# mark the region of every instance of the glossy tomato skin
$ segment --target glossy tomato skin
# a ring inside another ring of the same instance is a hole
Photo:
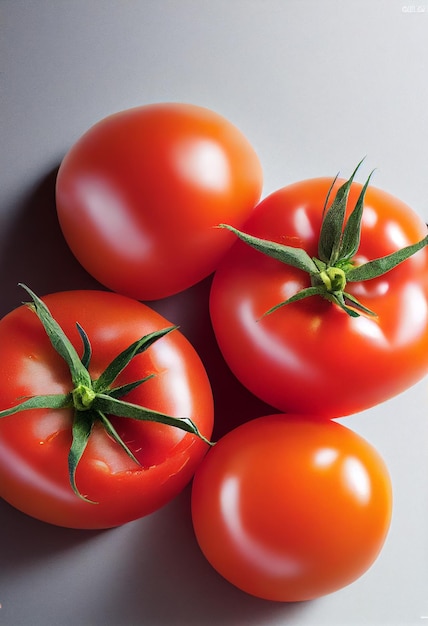
[[[77,469],[76,482],[80,492],[98,504],[85,502],[73,493],[69,481],[67,459],[71,441],[71,410],[38,410],[26,411],[0,419],[0,496],[25,513],[52,524],[73,528],[106,528],[120,525],[156,510],[180,492],[189,481],[209,446],[202,440],[179,429],[158,424],[111,417],[112,423],[142,465],[138,465],[96,424]],[[204,436],[210,437],[213,424],[213,403],[210,385],[202,362],[190,343],[177,329],[160,339],[145,352],[134,358],[116,380],[123,384],[151,374],[156,375],[122,399],[175,416],[192,418]],[[172,325],[146,305],[114,293],[99,291],[70,291],[48,295],[43,300],[80,354],[83,348],[75,325],[77,320],[89,336],[93,352],[89,372],[96,379],[116,355],[141,336]],[[37,316],[25,306],[20,306],[0,320],[0,409],[8,408],[27,396],[69,392],[72,388],[69,372],[64,362],[53,349]]]
[[[309,276],[303,272],[272,259],[238,241],[226,256],[215,274],[210,297],[211,318],[219,346],[232,371],[247,388],[267,403],[285,412],[311,413],[330,418],[343,416],[361,411],[393,397],[424,377],[428,371],[428,253],[426,248],[381,277],[364,282],[347,284],[347,290],[378,315],[374,319],[364,315],[353,319],[337,306],[317,296],[287,305],[266,316],[265,312],[301,289],[310,286]],[[322,178],[299,182],[274,192],[258,205],[243,230],[255,236],[303,248],[312,256],[317,256],[317,245],[324,202],[332,179]],[[421,218],[401,201],[377,188],[369,187],[366,198],[358,263],[380,257],[421,240],[426,234],[426,226]],[[354,183],[351,189],[349,208],[353,208],[362,186]]]
[[[334,421],[321,422],[318,418],[279,414],[262,417],[248,422],[229,432],[209,452],[195,474],[192,489],[192,518],[197,541],[208,561],[227,580],[245,592],[267,600],[289,602],[308,600],[334,592],[358,579],[375,561],[387,537],[392,511],[392,496],[390,478],[384,462],[372,446],[353,431]]]
[[[223,255],[234,241],[232,234],[214,228],[220,223],[229,222],[239,228],[259,200],[262,188],[262,171],[258,157],[246,137],[232,124],[219,114],[199,106],[177,103],[159,103],[125,110],[104,118],[88,130],[72,147],[63,159],[57,176],[56,195],[58,218],[65,238],[78,260],[99,282],[113,290],[140,300],[152,300],[162,298],[184,290],[212,273]]]

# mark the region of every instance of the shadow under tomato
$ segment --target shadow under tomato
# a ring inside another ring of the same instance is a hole
[[[3,218],[2,231],[2,240],[0,248],[0,283],[2,287],[0,309],[0,315],[3,316],[22,301],[24,293],[21,288],[16,285],[20,282],[25,283],[39,295],[44,295],[51,292],[73,289],[104,289],[101,285],[87,273],[74,257],[65,241],[58,223],[55,204],[55,184],[58,167],[56,167],[37,183],[32,191],[16,202],[14,206],[7,207],[8,211]]]
[[[289,617],[305,610],[306,603],[279,603],[259,599],[242,592],[222,578],[210,565],[200,551],[193,533],[190,509],[190,487],[187,487],[180,495],[150,519],[143,520],[124,530],[124,537],[117,554],[116,567],[121,576],[104,581],[105,598],[103,612],[107,623],[135,624],[140,617],[142,623],[152,626],[163,626],[170,624],[176,626],[232,626],[257,626],[281,619],[285,623]]]
[[[0,501],[0,516],[6,524],[0,536],[0,588],[15,616],[28,615],[35,610],[39,619],[48,624],[58,623],[59,610],[63,610],[61,624],[70,625],[89,623],[107,626],[142,624],[153,626],[217,626],[221,623],[225,626],[255,626],[289,618],[305,611],[306,603],[279,603],[262,600],[242,592],[222,578],[210,565],[201,553],[193,533],[190,510],[190,484],[178,497],[157,512],[130,524],[104,531],[81,531],[65,529],[45,524],[17,512]],[[44,575],[43,584],[48,585],[53,598],[52,605],[40,605],[31,588],[33,582],[37,588],[38,579],[34,575],[39,569]],[[24,582],[18,598],[8,586],[9,581],[22,577]]]
[[[4,587],[2,583],[2,577],[9,578],[13,569],[27,568],[41,560],[46,560],[53,554],[70,550],[77,545],[92,540],[96,535],[109,531],[99,530],[82,530],[65,528],[48,524],[25,514],[16,509],[0,498],[0,515],[2,532],[0,534],[0,590]]]

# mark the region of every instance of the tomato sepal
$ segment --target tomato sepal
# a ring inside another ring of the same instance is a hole
[[[107,367],[97,380],[92,382],[95,393],[103,393],[109,389],[111,385],[120,373],[136,355],[140,354],[146,350],[159,339],[169,333],[178,329],[178,326],[173,326],[147,334],[133,343],[119,354]],[[143,378],[140,383],[145,382]]]
[[[88,368],[91,358],[92,354],[92,350],[90,342],[88,337],[85,331],[80,324],[76,321],[76,327],[78,331],[82,341],[83,347],[83,352],[80,360],[85,368]]]
[[[350,282],[356,282],[368,280],[381,276],[412,256],[421,249],[428,245],[428,234],[423,239],[411,245],[405,247],[384,257],[379,258],[354,267],[347,272],[347,280]]]
[[[263,254],[309,274],[311,285],[267,310],[264,315],[270,314],[285,305],[313,296],[320,296],[337,305],[350,316],[357,317],[362,314],[376,318],[376,313],[365,306],[354,296],[344,290],[348,282],[360,282],[377,278],[388,272],[423,248],[428,245],[428,235],[415,243],[404,247],[386,256],[370,260],[358,266],[353,258],[359,250],[365,196],[373,171],[369,175],[347,220],[345,219],[349,194],[353,180],[362,162],[357,165],[351,176],[338,190],[329,208],[327,208],[332,189],[337,179],[336,175],[327,194],[324,206],[318,244],[318,258],[309,256],[306,250],[257,237],[226,224],[219,224],[219,228],[224,228],[235,234],[241,241]]]
[[[369,176],[361,190],[354,209],[345,224],[346,208],[352,183],[358,170],[362,163],[364,158],[357,166],[348,180],[339,188],[329,210],[327,208],[332,189],[339,175],[336,175],[327,195],[324,206],[318,248],[318,253],[320,260],[324,261],[328,267],[334,267],[355,255],[358,250],[360,241],[361,225],[365,193],[373,172]]]
[[[145,335],[133,343],[115,357],[96,380],[92,380],[88,368],[92,351],[90,341],[84,329],[77,322],[76,326],[83,343],[83,353],[81,359],[72,344],[43,301],[26,285],[18,283],[33,299],[27,305],[38,317],[54,349],[68,364],[73,390],[66,394],[51,394],[31,397],[10,408],[0,411],[0,418],[8,417],[22,411],[42,408],[49,409],[74,409],[72,428],[72,441],[68,456],[68,468],[70,485],[77,496],[87,502],[97,504],[80,492],[76,484],[76,470],[84,452],[95,423],[100,422],[106,431],[134,462],[140,464],[113,426],[106,414],[138,420],[151,421],[178,428],[186,432],[193,434],[209,445],[214,444],[202,434],[192,419],[185,417],[176,417],[119,399],[154,376],[153,374],[117,387],[111,387],[117,377],[135,356],[145,351],[155,342],[179,327],[171,326]]]
[[[81,499],[88,503],[97,504],[96,502],[89,499],[78,490],[76,483],[76,472],[78,464],[85,450],[95,422],[94,416],[91,411],[81,410],[75,410],[73,419],[72,430],[72,441],[68,456],[68,465],[70,484],[75,494]]]
[[[94,402],[94,406],[96,410],[115,415],[115,416],[129,418],[142,421],[152,421],[179,428],[189,433],[194,434],[200,438],[206,443],[212,444],[207,438],[205,438],[191,419],[186,417],[174,417],[151,409],[147,409],[139,405],[117,399],[107,394],[98,393]]]
[[[73,402],[71,393],[68,394],[50,394],[30,397],[24,400],[19,404],[0,412],[0,418],[9,416],[25,410],[44,409],[61,409],[73,407]]]

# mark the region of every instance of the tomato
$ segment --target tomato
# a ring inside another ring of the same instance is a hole
[[[63,234],[73,253],[88,272],[104,285],[115,291],[140,300],[152,300],[162,298],[184,290],[212,273],[225,252],[234,243],[233,235],[215,228],[219,222],[226,221],[236,226],[242,225],[260,198],[262,187],[262,171],[258,157],[246,137],[224,117],[203,107],[178,103],[160,103],[137,107],[113,114],[96,123],[72,146],[60,165],[56,186],[57,213]]]
[[[239,239],[225,257],[215,274],[210,297],[211,320],[219,346],[233,373],[250,391],[273,407],[285,412],[311,413],[329,418],[343,416],[361,411],[384,401],[403,391],[424,377],[428,371],[428,253],[426,247],[381,276],[364,281],[348,282],[345,289],[376,315],[362,314],[354,318],[334,303],[317,295],[289,303],[265,315],[271,309],[298,292],[311,286],[310,274],[260,252]],[[276,191],[259,203],[242,230],[253,236],[305,250],[309,258],[316,257],[325,201],[332,179],[318,178],[295,183]],[[377,188],[369,186],[366,193],[362,217],[360,246],[352,261],[356,265],[391,254],[426,238],[427,228],[421,217],[400,200]],[[360,183],[352,182],[346,214],[351,212],[362,189]],[[333,194],[344,181],[337,181],[333,188]]]
[[[151,513],[173,498],[189,481],[208,447],[202,439],[181,429],[164,424],[110,416],[111,423],[134,455],[134,461],[102,426],[96,421],[76,470],[76,485],[85,499],[77,495],[70,486],[68,460],[72,437],[73,408],[27,410],[0,418],[0,496],[22,511],[43,521],[72,528],[104,528],[116,526]],[[204,436],[210,438],[213,424],[213,403],[210,385],[202,362],[188,340],[177,330],[173,330],[136,356],[118,375],[114,385],[124,385],[148,376],[153,376],[126,394],[126,401],[175,417],[191,418]],[[82,326],[93,348],[88,370],[95,381],[117,355],[140,337],[171,325],[162,316],[144,304],[111,292],[78,290],[51,294],[42,299],[79,353],[83,352],[81,337],[76,327],[76,321]],[[0,409],[4,410],[14,406],[24,398],[48,394],[68,394],[73,388],[67,364],[53,347],[39,319],[28,306],[20,306],[0,320]]]
[[[192,488],[192,519],[197,542],[208,561],[228,581],[245,592],[264,599],[285,602],[308,600],[333,592],[355,581],[373,564],[383,545],[389,529],[392,507],[391,484],[386,466],[377,452],[368,442],[351,430],[334,421],[321,422],[318,418],[279,414],[254,419],[229,432],[210,450],[196,472]]]

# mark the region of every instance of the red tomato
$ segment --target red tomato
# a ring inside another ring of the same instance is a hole
[[[260,163],[251,145],[239,130],[223,117],[207,109],[189,104],[164,103],[138,107],[111,115],[97,123],[82,136],[66,155],[58,172],[56,194],[58,217],[65,238],[80,263],[102,284],[117,292],[142,300],[160,299],[183,290],[211,274],[225,252],[234,242],[233,236],[214,227],[225,220],[239,228],[259,200],[262,188],[262,172]]]
[[[41,520],[62,526],[80,528],[105,528],[119,525],[152,512],[174,497],[189,481],[207,449],[207,444],[196,436],[175,427],[123,418],[111,417],[111,421],[140,464],[131,459],[97,422],[76,471],[76,483],[81,493],[97,504],[85,501],[72,491],[68,471],[68,454],[71,443],[72,409],[50,410],[26,410],[0,419],[0,496],[22,511]],[[213,424],[213,405],[211,389],[205,370],[195,350],[181,333],[174,330],[157,341],[144,352],[136,356],[119,375],[115,383],[122,385],[150,375],[155,375],[126,396],[127,401],[177,417],[190,417],[205,437],[210,438]],[[92,378],[96,379],[115,356],[136,340],[149,333],[171,326],[163,317],[142,303],[114,293],[98,291],[69,291],[46,296],[43,300],[78,352],[82,352],[82,343],[76,327],[76,321],[84,328],[92,345],[92,356],[89,369]],[[69,393],[73,388],[67,365],[53,348],[39,319],[27,306],[20,306],[0,320],[0,409],[6,409],[33,395]]]
[[[347,284],[347,290],[364,305],[376,313],[377,317],[363,316],[351,317],[336,305],[318,296],[290,303],[265,316],[268,310],[310,285],[309,274],[265,255],[238,240],[215,273],[210,300],[211,319],[219,346],[232,371],[247,388],[267,403],[285,412],[311,413],[326,417],[339,417],[367,409],[401,392],[424,377],[428,371],[428,253],[426,247],[379,278]],[[304,249],[312,257],[316,256],[323,208],[332,179],[322,178],[299,182],[274,192],[258,205],[242,230],[257,237]],[[360,246],[355,261],[362,262],[384,256],[425,238],[427,230],[424,221],[404,203],[383,191],[369,186],[366,195]],[[347,212],[352,209],[361,190],[361,184],[352,183]],[[335,189],[345,181],[337,181]]]
[[[353,582],[371,566],[383,546],[390,524],[392,501],[390,479],[384,463],[374,448],[357,434],[334,421],[321,422],[316,418],[280,414],[263,417],[248,422],[229,432],[210,450],[195,474],[192,490],[192,516],[196,537],[202,551],[213,567],[227,580],[245,592],[269,600],[288,602],[308,600],[333,592]]]

